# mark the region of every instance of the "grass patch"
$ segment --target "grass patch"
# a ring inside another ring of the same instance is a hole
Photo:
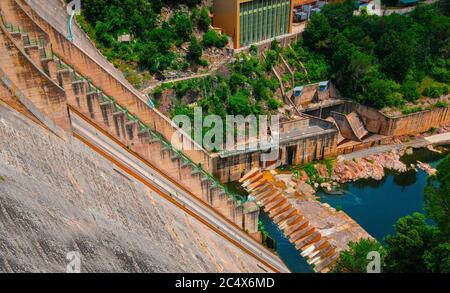
[[[436,102],[434,106],[434,107],[439,108],[446,108],[448,106],[447,102],[441,100],[437,102]]]
[[[403,108],[401,112],[402,112],[403,115],[406,115],[414,113],[420,112],[424,110],[422,106],[415,106],[413,107],[407,108]]]
[[[0,176],[0,183],[6,180],[5,179],[3,176]]]

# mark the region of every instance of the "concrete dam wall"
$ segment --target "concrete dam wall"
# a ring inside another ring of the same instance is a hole
[[[67,141],[59,138],[15,111],[11,110],[0,101],[0,231],[0,272],[66,272],[66,254],[71,251],[81,252],[81,272],[266,272],[265,266],[223,238],[199,221],[161,197],[142,184],[124,175],[108,161],[74,138]],[[15,98],[0,81],[0,100]]]
[[[183,152],[174,147],[168,138],[177,130],[167,118],[148,106],[136,92],[122,78],[115,68],[94,50],[84,34],[80,34],[80,40],[84,45],[83,49],[69,42],[62,33],[53,26],[62,23],[65,18],[64,11],[57,1],[30,1],[30,7],[25,1],[5,0],[0,5],[2,14],[1,43],[2,56],[0,60],[2,69],[33,103],[41,111],[47,115],[59,126],[68,132],[72,131],[69,112],[75,112],[106,133],[118,143],[168,176],[177,184],[218,211],[238,227],[257,237],[257,222],[259,210],[255,207],[248,208],[251,203],[230,193],[209,174],[212,167],[209,155],[201,149]],[[178,139],[185,144],[192,144],[191,139],[179,132]],[[52,23],[47,23],[47,17]],[[94,58],[85,52],[90,52]],[[45,14],[45,19],[40,14]]]

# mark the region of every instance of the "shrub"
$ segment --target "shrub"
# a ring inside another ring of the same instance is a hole
[[[198,63],[203,53],[203,49],[199,41],[194,37],[190,40],[188,56],[193,62]]]
[[[448,106],[447,102],[441,100],[437,102],[436,102],[434,106],[434,107],[439,108],[446,108]]]
[[[183,40],[188,40],[192,33],[193,28],[192,27],[192,23],[190,18],[188,14],[183,12],[176,12],[174,16],[170,19],[170,24],[173,25],[175,33]]]
[[[158,88],[157,86],[153,92],[154,97],[156,98],[160,98],[163,92],[163,88],[160,86],[158,86]]]
[[[319,174],[318,173],[313,164],[308,164],[304,166],[303,170],[305,171],[309,178],[312,178]]]
[[[198,61],[198,65],[203,66],[201,67],[206,67],[210,64],[209,63],[206,59],[201,59],[199,60]]]
[[[408,101],[416,101],[420,96],[420,94],[417,87],[417,83],[413,80],[408,80],[403,83],[401,88],[403,95],[404,98]]]
[[[424,110],[423,109],[421,106],[413,106],[415,107],[407,108],[402,109],[402,114],[406,115],[419,112]]]
[[[254,45],[251,45],[249,51],[251,54],[256,55],[258,52],[258,47]]]
[[[209,16],[209,14],[207,8],[203,7],[199,13],[197,23],[200,30],[204,31],[208,31],[209,28],[211,24],[211,19]]]
[[[202,42],[204,47],[213,47],[221,48],[225,47],[228,42],[228,39],[226,35],[221,35],[217,33],[215,29],[209,29],[203,36],[203,40]]]
[[[425,88],[422,93],[425,96],[432,98],[438,98],[442,96],[443,95],[448,93],[448,88],[445,86],[431,86],[426,88]]]
[[[272,98],[271,97],[268,101],[267,105],[270,110],[277,110],[283,103],[280,101],[276,99]]]

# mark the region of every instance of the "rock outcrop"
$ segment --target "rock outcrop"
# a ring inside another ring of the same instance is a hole
[[[339,162],[336,165],[333,169],[333,174],[332,179],[340,183],[344,183],[358,180],[359,179],[370,179],[381,180],[385,174],[385,169],[388,169],[400,172],[405,172],[407,169],[406,165],[400,161],[400,157],[398,153],[394,151],[391,152],[374,155],[361,159],[347,160]]]

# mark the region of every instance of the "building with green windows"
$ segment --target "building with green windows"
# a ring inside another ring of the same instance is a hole
[[[234,46],[236,49],[292,32],[292,24],[293,0],[214,0],[214,4],[213,8],[214,18],[213,25],[221,29],[233,39]]]

